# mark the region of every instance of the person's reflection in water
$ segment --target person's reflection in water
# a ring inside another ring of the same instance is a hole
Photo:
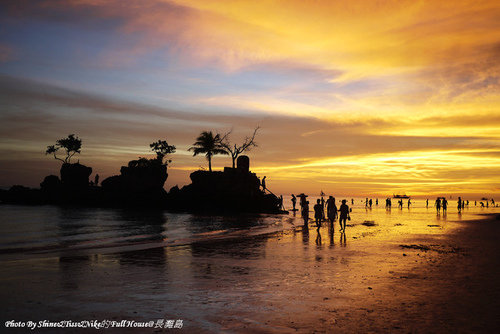
[[[329,241],[331,246],[334,246],[334,229],[333,225],[330,225],[328,229]]]
[[[319,227],[318,226],[317,233],[316,243],[319,247],[320,246],[322,245],[322,239]]]
[[[306,245],[309,244],[309,229],[307,224],[304,224],[302,228],[303,243]]]
[[[344,232],[340,234],[340,245],[342,246],[346,246],[346,235],[345,230]]]

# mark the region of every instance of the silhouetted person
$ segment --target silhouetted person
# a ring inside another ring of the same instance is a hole
[[[266,190],[266,176],[264,176],[261,183],[263,189],[262,189],[264,193]]]
[[[300,202],[299,202],[301,209],[301,214],[303,214],[304,210],[304,206],[306,202],[306,198],[308,196],[302,193],[298,195],[296,195],[300,198]]]
[[[446,213],[447,211],[447,207],[448,203],[445,197],[444,199],[443,197],[442,202],[443,213]]]
[[[461,213],[462,207],[462,202],[461,197],[459,197],[457,202],[458,204],[457,208],[459,213]]]
[[[96,174],[95,177],[94,185],[97,186],[98,186],[99,180],[99,174]]]
[[[335,202],[335,198],[331,196],[330,196],[328,200],[327,201],[327,215],[329,220],[333,227],[333,222],[337,217],[337,208]]]
[[[323,218],[323,208],[321,204],[321,200],[319,199],[317,199],[317,203],[314,205],[314,209],[316,225],[319,229],[321,226],[321,222]]]
[[[426,203],[426,208],[428,208],[429,201],[427,198]]]
[[[322,214],[322,220],[325,220],[325,212],[324,214],[325,210],[324,210],[325,208],[325,203],[326,203],[323,197],[324,196],[321,196],[321,200]]]
[[[398,206],[401,210],[403,206],[403,202],[401,198],[398,202]]]
[[[376,200],[376,206],[378,206],[378,197]]]
[[[304,221],[304,225],[308,225],[309,217],[309,201],[304,201],[304,203],[302,209],[302,216]]]
[[[341,232],[345,232],[346,222],[348,218],[350,221],[349,208],[347,204],[346,205],[346,200],[342,200],[342,203],[340,207],[340,214],[339,218],[340,230]]]
[[[372,207],[372,202],[373,204],[372,199],[369,200],[369,204],[370,210]]]
[[[291,199],[293,207],[293,211],[296,211],[296,204],[297,200],[294,194],[292,194],[292,199]]]
[[[408,208],[409,209],[411,204],[412,204],[410,199],[408,199],[408,204],[407,202]]]
[[[435,206],[438,214],[440,213],[441,207],[441,199],[439,198],[437,198],[435,202]]]
[[[354,205],[354,199],[351,199],[351,204]]]

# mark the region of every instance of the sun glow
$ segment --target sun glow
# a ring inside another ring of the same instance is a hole
[[[351,194],[388,193],[401,189],[413,193],[496,193],[500,187],[498,171],[500,144],[500,67],[499,62],[500,4],[495,1],[416,2],[411,0],[397,1],[250,1],[156,0],[140,3],[126,0],[103,1],[81,0],[69,4],[58,1],[23,5],[25,1],[0,5],[3,38],[0,44],[0,81],[2,108],[0,115],[0,164],[10,171],[0,182],[5,186],[13,182],[23,184],[23,168],[38,165],[46,145],[70,132],[84,139],[81,161],[103,174],[117,170],[129,160],[148,155],[148,144],[161,138],[177,146],[166,186],[189,184],[189,172],[204,167],[205,161],[186,152],[201,131],[225,132],[232,128],[243,136],[259,125],[258,146],[250,152],[252,170],[260,176],[267,175],[269,184],[276,182],[276,191],[291,191],[294,186],[305,191],[318,191],[324,184]],[[31,167],[29,185],[36,186],[51,170]],[[217,156],[213,165],[220,170],[231,162]]]

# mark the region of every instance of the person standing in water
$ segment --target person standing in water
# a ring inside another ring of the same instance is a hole
[[[309,216],[309,201],[304,201],[304,203],[302,207],[302,216],[304,221],[304,225],[308,226]]]
[[[317,203],[314,206],[315,219],[316,225],[318,229],[321,227],[321,223],[324,215],[323,211],[323,207],[320,199],[317,199]]]
[[[340,215],[339,219],[340,229],[341,232],[345,232],[346,222],[349,218],[350,221],[349,207],[346,203],[346,201],[344,198],[340,207]]]
[[[333,227],[333,223],[334,221],[337,217],[337,208],[335,203],[335,199],[333,196],[329,196],[329,198],[326,203],[327,203],[327,216],[329,220],[332,227]]]
[[[296,204],[297,200],[294,194],[292,194],[292,199],[291,199],[293,207],[293,210],[295,213],[296,209]]]
[[[458,204],[458,208],[457,206],[458,210],[458,213],[461,213],[462,206],[462,202],[461,197],[459,197],[457,202]]]
[[[441,202],[440,198],[437,198],[435,202],[435,206],[438,214],[440,213],[441,206]]]
[[[442,206],[444,215],[447,211],[447,203],[448,203],[445,197],[444,199],[443,197],[442,202]]]

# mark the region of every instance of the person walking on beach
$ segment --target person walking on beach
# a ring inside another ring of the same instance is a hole
[[[323,207],[320,199],[317,199],[317,203],[314,205],[315,219],[316,225],[318,229],[321,227],[321,223],[324,215],[323,211]]]
[[[461,213],[462,206],[462,202],[461,197],[459,197],[457,202],[458,204],[458,208],[457,206],[458,210],[458,213]]]
[[[340,207],[340,215],[339,219],[340,229],[341,232],[345,232],[346,222],[349,218],[350,221],[349,207],[346,203],[346,201],[344,198]]]
[[[443,197],[442,202],[442,206],[444,215],[447,211],[447,205],[448,203],[445,197],[444,199]]]
[[[438,197],[435,202],[435,206],[438,214],[440,213],[441,207],[441,199]]]
[[[295,213],[296,209],[296,204],[297,200],[294,194],[292,194],[292,199],[291,199],[293,207],[293,210]]]
[[[329,196],[329,198],[326,203],[327,203],[327,216],[333,228],[333,223],[334,221],[337,217],[337,208],[335,203],[335,199],[333,196]]]
[[[302,207],[302,216],[304,221],[304,225],[308,226],[309,216],[309,201],[304,201],[304,203]]]
[[[408,199],[408,204],[407,202],[408,208],[409,209],[411,204],[412,204],[410,199]]]

